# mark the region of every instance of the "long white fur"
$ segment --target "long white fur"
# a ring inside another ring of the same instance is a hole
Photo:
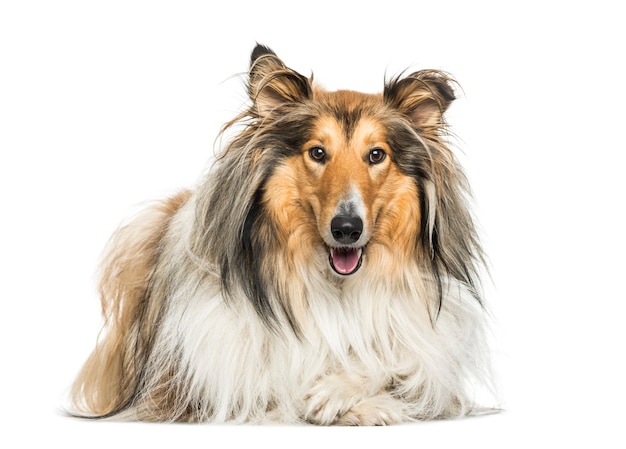
[[[262,422],[266,421],[297,422],[303,419],[322,424],[331,424],[340,412],[351,410],[354,415],[344,417],[356,424],[384,424],[400,421],[466,414],[474,404],[469,395],[472,381],[488,378],[483,371],[488,352],[484,345],[485,313],[478,302],[459,284],[447,285],[446,298],[433,326],[433,312],[425,301],[417,300],[424,290],[417,264],[410,264],[392,280],[377,275],[375,268],[385,260],[369,261],[358,275],[344,280],[341,287],[322,275],[328,255],[320,253],[318,258],[298,267],[300,276],[291,280],[293,294],[308,292],[309,315],[300,339],[288,328],[273,331],[264,325],[248,300],[228,304],[222,296],[217,271],[198,263],[182,277],[175,279],[153,351],[147,370],[165,370],[174,359],[179,360],[178,381],[185,386],[188,402],[202,404],[198,420]],[[195,201],[193,196],[172,220],[165,244],[165,254],[190,254],[186,245],[194,219]],[[384,389],[395,377],[402,376],[402,382],[393,396]],[[359,416],[359,407],[366,410]]]

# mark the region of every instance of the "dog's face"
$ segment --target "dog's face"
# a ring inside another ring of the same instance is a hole
[[[407,176],[401,173],[394,161],[394,154],[387,135],[388,131],[383,121],[376,117],[385,113],[381,97],[343,91],[331,93],[318,93],[316,97],[317,109],[323,111],[313,120],[309,136],[300,149],[300,156],[293,159],[292,166],[299,180],[300,200],[305,203],[315,224],[315,230],[320,237],[318,243],[327,253],[330,266],[336,274],[345,276],[355,274],[367,258],[367,251],[374,251],[376,245],[390,245],[413,248],[419,225],[419,200],[415,183]]]
[[[283,148],[282,157],[266,183],[264,201],[275,222],[290,236],[291,253],[300,253],[302,260],[323,255],[334,274],[351,277],[374,260],[386,257],[385,263],[375,263],[377,269],[393,270],[416,250],[423,225],[425,183],[432,183],[426,166],[431,164],[423,139],[436,136],[441,123],[441,114],[453,97],[450,88],[444,79],[405,79],[388,86],[384,94],[366,94],[350,91],[329,92],[313,87],[308,79],[285,67],[273,53],[265,53],[253,60],[249,90],[254,103],[254,110],[264,124],[259,134],[266,133],[275,146]]]
[[[392,166],[391,158],[386,157],[390,154],[390,148],[386,140],[384,129],[372,119],[361,119],[348,126],[354,129],[346,129],[348,125],[340,123],[336,118],[326,115],[317,119],[312,131],[311,139],[306,142],[302,149],[303,183],[308,191],[306,196],[314,214],[318,232],[328,249],[330,266],[340,275],[351,275],[360,268],[364,249],[374,234],[376,222],[385,196],[381,190]],[[358,108],[363,100],[354,95],[352,108]]]

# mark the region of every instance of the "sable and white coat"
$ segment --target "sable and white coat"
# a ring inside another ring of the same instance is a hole
[[[478,290],[478,274],[483,257],[467,205],[468,184],[445,140],[443,113],[454,98],[451,78],[439,71],[422,71],[387,82],[383,94],[375,95],[346,91],[326,92],[286,66],[267,47],[257,46],[253,52],[247,89],[253,105],[225,127],[239,130],[201,185],[150,207],[118,230],[109,246],[102,267],[101,293],[106,330],[73,387],[74,407],[77,413],[110,418],[167,421],[311,422],[318,424],[383,424],[460,415],[475,411],[474,388],[490,382],[484,306]]]

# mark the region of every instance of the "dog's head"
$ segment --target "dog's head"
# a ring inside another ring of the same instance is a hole
[[[225,280],[234,272],[242,275],[235,282],[251,278],[251,294],[264,295],[255,290],[267,274],[283,270],[299,272],[289,264],[314,266],[337,279],[375,273],[384,276],[393,276],[407,263],[418,264],[425,278],[438,286],[439,297],[446,277],[451,276],[473,287],[475,274],[474,264],[481,256],[473,225],[465,203],[468,191],[465,178],[447,144],[444,114],[454,98],[454,82],[445,72],[425,70],[387,80],[381,94],[368,94],[345,90],[329,92],[314,85],[312,80],[289,68],[269,48],[258,45],[252,53],[247,89],[251,102],[250,108],[232,122],[246,125],[232,141],[222,159],[213,194],[213,218],[217,212],[215,193],[237,195],[232,189],[242,192],[227,206],[231,219],[215,231],[207,230],[203,237],[211,239],[210,233],[222,236],[239,221],[242,244],[220,245],[236,256],[225,256],[221,264]],[[273,259],[263,258],[269,253],[282,255]]]
[[[424,71],[390,81],[382,94],[366,94],[350,91],[327,92],[312,85],[311,80],[286,67],[271,50],[260,46],[253,52],[250,73],[249,92],[253,102],[253,111],[267,132],[283,140],[281,147],[290,155],[284,162],[288,167],[269,181],[268,202],[278,211],[288,211],[290,205],[284,202],[285,196],[292,198],[292,205],[297,204],[300,210],[281,215],[285,218],[284,228],[292,230],[314,219],[314,233],[318,238],[309,238],[314,244],[325,247],[331,269],[341,275],[356,274],[367,255],[377,244],[386,247],[398,259],[411,256],[415,251],[423,223],[432,228],[423,215],[427,208],[420,205],[420,197],[433,190],[434,176],[431,144],[440,143],[444,127],[443,114],[454,98],[450,77],[440,72]],[[277,195],[272,192],[288,192],[289,195]]]

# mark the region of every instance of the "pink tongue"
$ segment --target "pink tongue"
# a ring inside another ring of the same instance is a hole
[[[355,249],[334,249],[334,247],[331,251],[331,260],[334,268],[338,272],[343,275],[350,274],[355,271],[358,267],[359,261],[359,251]]]

